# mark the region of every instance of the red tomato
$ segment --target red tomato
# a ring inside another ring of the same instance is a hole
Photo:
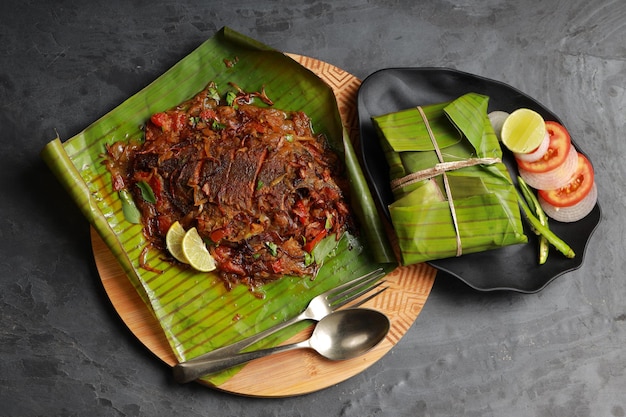
[[[119,191],[125,188],[126,187],[124,178],[121,174],[117,173],[113,173],[112,178],[112,182],[113,188],[115,191]]]
[[[576,170],[568,184],[560,188],[553,190],[538,190],[538,194],[548,203],[556,207],[569,207],[578,203],[588,195],[594,184],[594,172],[591,164],[586,157],[578,152],[578,164]]]
[[[284,259],[280,258],[275,261],[271,263],[271,266],[272,270],[275,274],[279,274],[284,273],[285,269],[285,264]]]
[[[206,121],[212,120],[216,120],[218,116],[214,109],[206,109],[200,112],[200,118]]]
[[[298,200],[294,205],[293,209],[292,210],[295,215],[296,215],[302,224],[306,224],[308,222],[309,214],[308,208],[304,201],[302,200]]]
[[[566,159],[571,146],[571,141],[570,136],[566,129],[559,123],[552,121],[545,121],[546,129],[550,137],[550,141],[548,149],[542,158],[533,162],[527,162],[517,159],[518,166],[522,169],[530,172],[539,173],[547,172],[553,170],[562,164]]]
[[[152,123],[161,128],[165,132],[169,131],[175,128],[179,130],[183,128],[188,119],[186,114],[182,112],[160,112],[152,115],[150,119]]]
[[[160,215],[158,216],[157,216],[159,232],[164,236],[168,233],[167,232],[171,226],[172,222],[172,220],[170,216],[164,215]]]
[[[326,229],[322,229],[314,238],[306,243],[303,248],[306,252],[311,253],[312,251],[319,242],[327,236],[327,231]]]
[[[209,236],[212,242],[218,243],[224,238],[229,235],[230,231],[227,225],[224,227],[220,228],[212,231]]]
[[[151,122],[155,124],[156,126],[161,127],[167,130],[171,127],[170,123],[171,123],[169,116],[164,112],[160,112],[162,113],[156,113],[151,116]]]

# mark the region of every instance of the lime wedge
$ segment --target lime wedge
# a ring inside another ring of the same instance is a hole
[[[194,269],[203,272],[207,272],[216,269],[216,265],[215,260],[209,252],[204,242],[198,233],[196,228],[192,226],[185,234],[182,240],[182,251],[188,262]]]
[[[546,132],[545,123],[541,115],[534,111],[526,108],[522,108],[514,111],[507,117],[502,126],[501,137],[503,144],[510,150],[515,153],[528,153],[539,147],[543,140]]]
[[[177,221],[170,226],[166,235],[166,246],[171,255],[176,259],[181,262],[185,263],[189,263],[182,249],[182,242],[186,232],[180,223]]]

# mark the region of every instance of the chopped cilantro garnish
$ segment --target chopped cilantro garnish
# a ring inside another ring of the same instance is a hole
[[[333,215],[332,214],[328,214],[326,218],[325,227],[326,230],[330,230],[332,227],[332,219]]]
[[[226,95],[226,99],[227,105],[232,106],[235,102],[235,100],[237,96],[235,92],[231,91],[229,91]]]
[[[221,100],[220,99],[219,90],[218,92],[217,86],[213,85],[212,85],[208,87],[208,96],[217,101]]]
[[[265,246],[267,247],[270,252],[270,253],[272,256],[276,256],[278,247],[277,246],[274,242],[268,242],[265,242]]]
[[[218,122],[214,120],[212,123],[212,129],[215,130],[223,130],[226,126],[225,124],[221,123]]]
[[[309,266],[315,262],[315,259],[313,254],[306,252],[305,251],[304,258],[304,262],[305,266]]]

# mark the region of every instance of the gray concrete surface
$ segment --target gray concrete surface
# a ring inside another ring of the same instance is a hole
[[[0,414],[6,416],[393,416],[454,416],[621,417],[626,415],[626,348],[625,209],[626,2],[599,0],[480,0],[292,1],[243,0],[235,2],[199,1],[6,1],[0,7],[0,122],[2,146],[0,216]],[[312,56],[345,69],[361,79],[380,68],[431,66],[450,67],[506,82],[542,102],[561,117],[595,164],[603,219],[591,241],[582,267],[557,279],[539,294],[479,293],[454,280],[439,276],[423,311],[402,341],[373,367],[345,382],[306,396],[282,399],[243,398],[194,385],[175,385],[167,368],[141,345],[119,319],[102,289],[89,244],[89,226],[39,157],[40,149],[57,134],[68,139],[149,83],[225,25],[283,51]]]

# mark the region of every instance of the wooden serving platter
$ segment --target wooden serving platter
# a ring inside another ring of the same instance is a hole
[[[385,340],[366,354],[354,359],[336,362],[327,360],[308,350],[290,351],[250,362],[226,382],[213,388],[240,395],[260,397],[285,397],[305,394],[329,387],[360,373],[383,357],[403,336],[410,328],[422,309],[433,286],[436,270],[424,263],[406,267],[399,267],[386,277],[388,290],[363,305],[386,313],[391,322],[391,329]],[[115,258],[93,227],[91,237],[96,265],[104,288],[114,307],[127,327],[150,351],[168,365],[173,366],[177,360],[159,323],[137,292]],[[290,54],[291,57],[323,79],[334,90],[342,119],[353,141],[358,138],[356,96],[361,81],[347,72],[329,64],[312,58]],[[284,343],[289,343],[306,338],[310,332],[309,328]]]

